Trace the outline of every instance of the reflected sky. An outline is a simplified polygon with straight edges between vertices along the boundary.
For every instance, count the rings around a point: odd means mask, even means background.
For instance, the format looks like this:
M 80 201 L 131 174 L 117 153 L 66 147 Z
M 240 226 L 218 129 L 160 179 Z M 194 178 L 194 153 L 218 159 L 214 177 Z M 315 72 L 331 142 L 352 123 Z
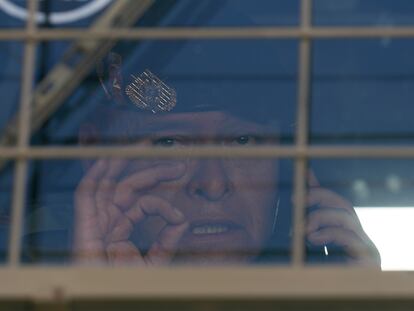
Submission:
M 356 207 L 356 211 L 365 231 L 373 241 L 377 247 L 381 255 L 381 264 L 382 270 L 414 270 L 414 249 L 410 240 L 410 237 L 414 236 L 414 227 L 411 225 L 414 218 L 414 207 Z

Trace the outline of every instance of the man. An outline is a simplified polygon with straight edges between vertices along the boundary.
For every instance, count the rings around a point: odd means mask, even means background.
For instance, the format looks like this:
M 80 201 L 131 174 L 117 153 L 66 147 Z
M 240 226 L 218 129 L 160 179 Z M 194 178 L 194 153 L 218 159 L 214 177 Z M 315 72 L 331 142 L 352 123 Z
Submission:
M 282 237 L 285 246 L 289 244 L 289 231 L 291 221 L 282 217 L 290 214 L 291 198 L 286 199 L 279 181 L 282 177 L 280 160 L 274 159 L 239 159 L 235 157 L 206 159 L 156 159 L 144 160 L 100 159 L 85 164 L 85 174 L 76 191 L 75 201 L 74 257 L 78 263 L 88 264 L 135 265 L 197 264 L 236 264 L 262 262 L 278 262 L 279 256 L 267 256 L 282 251 L 275 246 L 275 239 Z M 83 143 L 115 141 L 131 145 L 173 148 L 208 145 L 253 146 L 278 143 L 277 127 L 265 109 L 243 109 L 239 106 L 229 105 L 218 105 L 213 102 L 207 104 L 175 102 L 175 96 L 180 93 L 165 83 L 155 74 L 149 71 L 143 73 L 126 88 L 122 84 L 123 79 L 117 70 L 119 61 L 111 65 L 110 76 L 111 91 L 105 90 L 118 106 L 111 108 L 104 108 L 97 121 L 88 123 L 79 133 Z M 306 231 L 308 244 L 312 250 L 322 249 L 327 245 L 333 245 L 341 250 L 344 262 L 379 266 L 379 256 L 375 247 L 364 231 L 351 204 L 338 195 L 320 186 L 315 176 L 310 171 L 307 201 L 309 208 Z M 160 102 L 161 92 L 169 95 L 165 102 Z M 289 248 L 285 250 L 285 258 L 289 258 Z M 124 99 L 125 89 L 130 99 Z

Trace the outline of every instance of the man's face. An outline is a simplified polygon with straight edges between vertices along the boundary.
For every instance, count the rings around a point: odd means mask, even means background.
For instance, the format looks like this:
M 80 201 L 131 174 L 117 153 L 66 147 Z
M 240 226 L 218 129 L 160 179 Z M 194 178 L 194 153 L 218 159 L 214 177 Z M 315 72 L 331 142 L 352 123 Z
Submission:
M 230 158 L 216 159 L 197 159 L 189 158 L 176 160 L 136 160 L 131 162 L 128 172 L 128 176 L 150 167 L 175 165 L 179 161 L 185 168 L 181 176 L 173 180 L 161 182 L 146 191 L 146 194 L 157 196 L 167 201 L 184 214 L 189 225 L 188 229 L 182 238 L 176 251 L 175 262 L 197 264 L 235 263 L 249 261 L 256 257 L 265 246 L 270 236 L 277 193 L 277 161 L 268 159 L 263 160 Z M 129 122 L 129 136 L 139 136 L 135 143 L 141 145 L 149 145 L 168 148 L 185 146 L 219 144 L 231 146 L 251 146 L 270 142 L 263 139 L 271 133 L 270 129 L 262 125 L 242 120 L 220 112 L 202 112 L 198 113 L 180 113 L 160 115 L 138 115 L 133 117 L 133 123 Z M 137 226 L 131 238 L 141 249 L 148 248 L 155 240 L 166 224 L 162 217 L 152 216 Z

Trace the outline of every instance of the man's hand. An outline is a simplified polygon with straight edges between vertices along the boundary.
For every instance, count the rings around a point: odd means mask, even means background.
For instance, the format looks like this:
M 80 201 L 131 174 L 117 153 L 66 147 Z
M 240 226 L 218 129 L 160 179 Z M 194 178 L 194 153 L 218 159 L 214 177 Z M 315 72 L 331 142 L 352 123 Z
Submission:
M 350 259 L 350 264 L 358 264 L 379 267 L 381 262 L 379 253 L 374 244 L 364 231 L 353 207 L 351 203 L 332 191 L 322 188 L 313 173 L 309 172 L 309 187 L 307 201 L 307 205 L 311 207 L 316 205 L 318 208 L 314 210 L 310 210 L 307 220 L 307 226 L 306 231 L 308 240 L 314 245 L 322 246 L 331 243 L 335 244 L 344 249 Z
M 143 192 L 152 188 L 162 182 L 166 182 L 180 178 L 184 172 L 185 168 L 182 164 L 158 165 L 144 169 L 121 180 L 121 176 L 127 165 L 127 160 L 99 160 L 88 171 L 78 186 L 75 196 L 74 254 L 77 263 L 88 264 L 101 264 L 124 265 L 128 264 L 145 265 L 164 264 L 170 261 L 174 254 L 174 250 L 182 235 L 188 227 L 183 214 L 173 207 L 166 201 L 158 197 L 143 194 Z M 162 217 L 167 224 L 144 257 L 140 251 L 129 239 L 135 225 L 153 215 Z

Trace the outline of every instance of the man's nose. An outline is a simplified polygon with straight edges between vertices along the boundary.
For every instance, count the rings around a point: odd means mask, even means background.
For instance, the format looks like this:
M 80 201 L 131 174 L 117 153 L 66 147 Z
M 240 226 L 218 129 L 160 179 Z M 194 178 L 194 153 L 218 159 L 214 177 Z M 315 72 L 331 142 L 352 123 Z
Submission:
M 221 160 L 200 160 L 192 178 L 189 182 L 187 191 L 188 190 L 190 196 L 209 201 L 217 201 L 222 200 L 230 194 L 232 190 L 232 184 Z

